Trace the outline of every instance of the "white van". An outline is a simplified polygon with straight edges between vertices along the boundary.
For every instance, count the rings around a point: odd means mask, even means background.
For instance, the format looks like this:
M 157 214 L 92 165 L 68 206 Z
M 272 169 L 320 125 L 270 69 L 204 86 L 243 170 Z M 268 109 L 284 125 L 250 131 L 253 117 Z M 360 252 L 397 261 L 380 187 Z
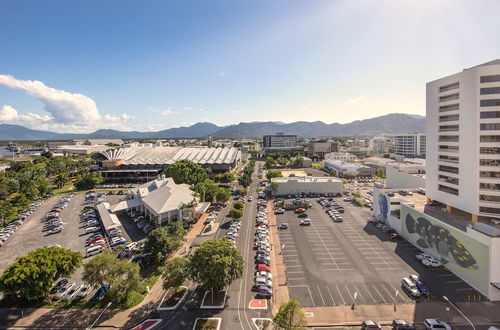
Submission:
M 98 230 L 98 227 L 92 226 L 94 227 L 89 227 L 85 229 L 86 231 L 86 233 L 90 233 L 94 232 Z
M 99 254 L 99 253 L 103 252 L 103 247 L 101 246 L 96 246 L 86 249 L 85 257 L 89 257 L 93 255 Z

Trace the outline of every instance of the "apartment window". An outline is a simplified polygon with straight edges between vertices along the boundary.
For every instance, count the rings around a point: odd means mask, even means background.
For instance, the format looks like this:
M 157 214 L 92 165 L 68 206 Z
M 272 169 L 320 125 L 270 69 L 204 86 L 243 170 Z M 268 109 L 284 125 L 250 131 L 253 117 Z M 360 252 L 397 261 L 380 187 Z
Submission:
M 483 123 L 485 124 L 480 124 L 480 130 L 500 130 L 500 123 Z
M 459 110 L 459 104 L 453 104 L 449 105 L 441 106 L 439 108 L 439 112 L 444 112 L 448 111 Z
M 446 186 L 442 185 L 438 185 L 438 190 L 458 196 L 459 192 L 459 190 L 455 188 L 453 188 Z
M 489 88 L 482 88 L 480 89 L 480 93 L 481 95 L 494 94 L 500 94 L 500 87 L 493 87 Z
M 481 83 L 494 82 L 500 82 L 500 75 L 491 75 L 487 76 L 482 76 L 480 77 L 480 81 Z
M 500 135 L 481 135 L 480 138 L 480 142 L 500 142 Z
M 456 153 L 459 152 L 459 147 L 457 146 L 451 146 L 443 145 L 439 145 L 438 151 L 448 152 L 452 152 Z
M 459 125 L 442 125 L 440 126 L 439 127 L 439 132 L 451 132 L 458 131 L 459 129 Z
M 459 179 L 444 175 L 439 175 L 438 177 L 438 181 L 444 182 L 446 183 L 450 183 L 456 185 L 460 184 L 459 183 Z
M 480 100 L 480 106 L 483 107 L 496 106 L 500 106 L 500 99 L 489 99 L 487 100 Z
M 459 159 L 458 157 L 443 155 L 439 155 L 438 160 L 440 161 L 452 163 L 459 163 Z
M 500 147 L 480 147 L 480 154 L 500 154 Z
M 482 207 L 479 208 L 480 212 L 494 214 L 500 214 L 500 208 L 484 207 L 480 206 Z
M 459 120 L 459 115 L 457 114 L 453 115 L 451 115 L 439 116 L 439 122 L 457 121 Z
M 493 118 L 500 118 L 500 111 L 485 111 L 480 113 L 480 118 L 486 118 L 484 119 Z
M 500 191 L 500 184 L 488 183 L 480 183 L 480 189 L 485 190 Z
M 492 202 L 496 203 L 500 203 L 500 196 L 484 195 L 479 195 L 480 202 L 481 201 Z
M 494 171 L 480 171 L 480 177 L 487 178 L 500 178 L 500 172 Z
M 456 89 L 460 88 L 459 87 L 459 82 L 455 82 L 455 83 L 440 87 L 439 90 L 439 92 L 444 92 Z
M 458 142 L 459 140 L 459 136 L 457 135 L 440 135 L 439 138 L 439 142 Z
M 439 165 L 438 170 L 444 172 L 446 172 L 454 174 L 459 174 L 459 170 L 458 168 L 444 165 Z
M 500 167 L 500 159 L 480 159 L 480 166 L 496 166 Z
M 456 94 L 452 94 L 444 96 L 440 96 L 439 98 L 439 102 L 443 102 L 452 100 L 459 99 L 459 93 L 454 93 Z

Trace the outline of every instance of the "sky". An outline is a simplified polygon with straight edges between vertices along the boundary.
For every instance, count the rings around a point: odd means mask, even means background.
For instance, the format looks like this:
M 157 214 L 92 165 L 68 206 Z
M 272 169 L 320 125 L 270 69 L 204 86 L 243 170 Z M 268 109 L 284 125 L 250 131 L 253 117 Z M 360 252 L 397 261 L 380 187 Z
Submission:
M 103 128 L 123 130 L 155 131 L 203 122 L 225 125 L 254 121 L 316 121 L 345 123 L 392 113 L 425 114 L 425 83 L 500 57 L 500 18 L 500 1 L 441 0 L 437 1 L 383 0 L 301 0 L 252 0 L 190 1 L 119 0 L 51 1 L 1 0 L 0 5 L 0 123 L 17 124 L 31 128 L 61 132 L 90 132 Z

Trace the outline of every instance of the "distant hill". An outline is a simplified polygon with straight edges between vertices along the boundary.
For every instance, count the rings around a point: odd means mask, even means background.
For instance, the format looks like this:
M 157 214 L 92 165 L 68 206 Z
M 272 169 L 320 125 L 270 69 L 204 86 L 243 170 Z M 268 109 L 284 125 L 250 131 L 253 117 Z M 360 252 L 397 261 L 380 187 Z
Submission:
M 300 121 L 291 123 L 273 122 L 252 122 L 220 127 L 211 123 L 203 122 L 187 127 L 172 128 L 155 132 L 143 132 L 133 131 L 125 132 L 108 129 L 101 129 L 88 134 L 65 134 L 35 130 L 16 125 L 0 124 L 0 140 L 5 141 L 32 140 L 55 140 L 92 138 L 96 139 L 111 138 L 135 139 L 170 138 L 201 138 L 210 135 L 222 138 L 233 138 L 254 137 L 259 138 L 265 135 L 280 132 L 287 134 L 294 134 L 304 137 L 318 137 L 341 136 L 368 135 L 425 132 L 425 117 L 416 115 L 402 114 L 397 113 L 343 124 L 336 123 L 328 124 L 321 121 L 308 122 Z

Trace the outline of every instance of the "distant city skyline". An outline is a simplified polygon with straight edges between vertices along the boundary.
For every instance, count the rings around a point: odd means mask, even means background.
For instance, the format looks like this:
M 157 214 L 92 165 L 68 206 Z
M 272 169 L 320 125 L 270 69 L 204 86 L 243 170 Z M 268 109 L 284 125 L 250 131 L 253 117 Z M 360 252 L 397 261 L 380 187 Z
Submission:
M 500 1 L 453 1 L 423 2 L 381 1 L 293 1 L 284 2 L 254 1 L 215 1 L 211 2 L 177 1 L 154 3 L 140 1 L 72 2 L 4 1 L 0 3 L 4 28 L 0 32 L 0 118 L 0 123 L 17 124 L 31 128 L 59 132 L 89 132 L 102 128 L 125 130 L 154 131 L 204 122 L 224 125 L 255 121 L 317 121 L 346 123 L 391 113 L 425 114 L 425 83 L 499 57 L 500 45 L 496 41 L 500 23 L 496 16 L 500 8 Z

